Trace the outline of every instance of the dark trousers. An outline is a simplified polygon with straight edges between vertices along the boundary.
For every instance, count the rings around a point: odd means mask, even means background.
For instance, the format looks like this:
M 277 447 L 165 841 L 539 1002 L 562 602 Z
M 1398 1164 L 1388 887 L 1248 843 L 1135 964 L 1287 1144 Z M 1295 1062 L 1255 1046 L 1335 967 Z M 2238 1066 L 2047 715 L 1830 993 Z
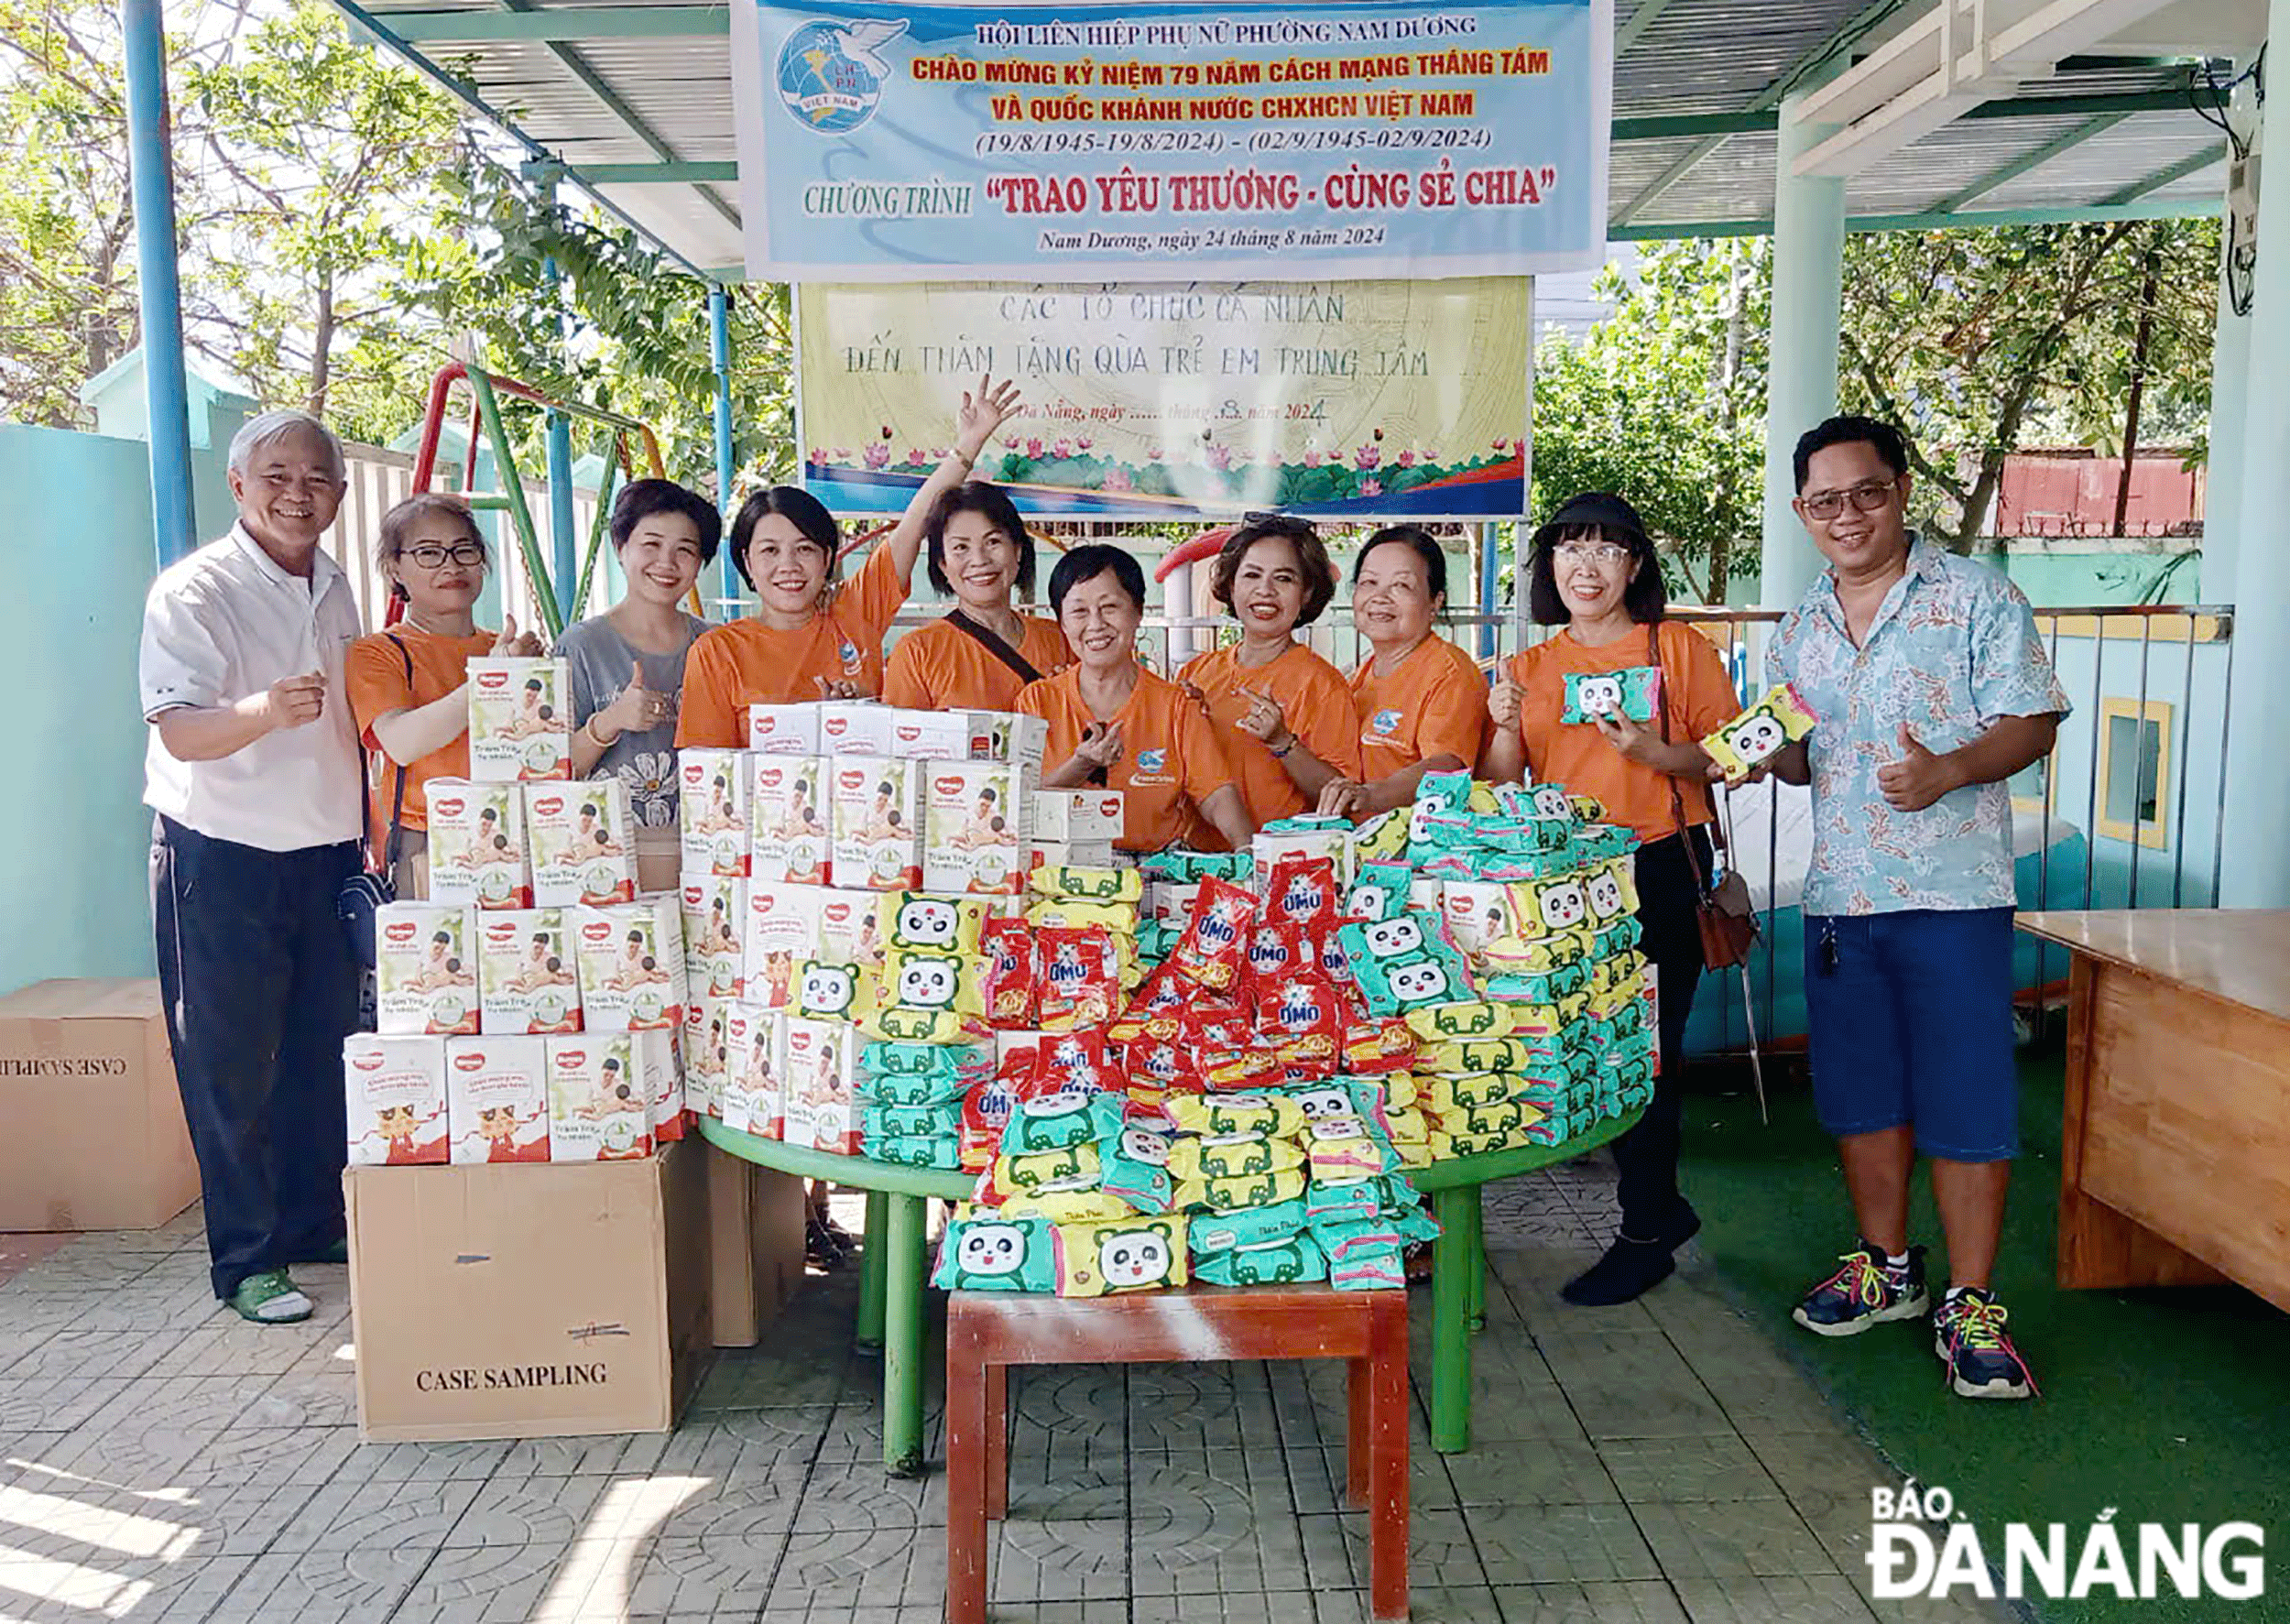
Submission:
M 1613 1143 L 1624 1236 L 1652 1240 L 1668 1227 L 1681 1201 L 1677 1180 L 1681 1142 L 1683 1042 L 1695 990 L 1704 967 L 1697 916 L 1695 862 L 1707 874 L 1712 851 L 1705 827 L 1690 830 L 1695 853 L 1691 863 L 1679 835 L 1641 845 L 1635 856 L 1635 877 L 1640 898 L 1641 950 L 1657 968 L 1660 1071 L 1652 1100 L 1639 1123 Z
M 174 1063 L 202 1179 L 213 1290 L 226 1299 L 247 1276 L 317 1258 L 343 1238 L 345 1117 L 341 1047 L 357 1015 L 357 976 L 345 929 L 335 914 L 337 891 L 358 863 L 355 843 L 274 853 L 206 836 L 161 816 L 155 826 L 151 872 L 158 966 Z

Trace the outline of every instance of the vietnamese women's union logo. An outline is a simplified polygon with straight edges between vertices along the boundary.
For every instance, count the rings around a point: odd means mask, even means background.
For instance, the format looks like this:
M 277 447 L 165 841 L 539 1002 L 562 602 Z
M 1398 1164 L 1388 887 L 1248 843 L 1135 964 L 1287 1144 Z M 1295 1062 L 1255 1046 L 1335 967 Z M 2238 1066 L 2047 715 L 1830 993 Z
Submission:
M 814 21 L 797 27 L 783 45 L 777 65 L 777 82 L 783 104 L 802 125 L 823 134 L 846 134 L 865 125 L 874 114 L 894 69 L 879 52 L 909 28 L 906 20 L 867 20 L 848 22 Z
M 1871 1538 L 1866 1559 L 1875 1599 L 1944 1598 L 1954 1593 L 1984 1598 L 2032 1597 L 2082 1599 L 2098 1591 L 2123 1600 L 2210 1595 L 2231 1600 L 2248 1600 L 2264 1594 L 2263 1530 L 2253 1522 L 2231 1521 L 2206 1529 L 2197 1524 L 2122 1523 L 2110 1506 L 2088 1527 L 2004 1523 L 2000 1545 L 1956 1510 L 1953 1497 L 1946 1488 L 1919 1486 L 1912 1479 L 1897 1491 L 1878 1486 L 1871 1494 Z

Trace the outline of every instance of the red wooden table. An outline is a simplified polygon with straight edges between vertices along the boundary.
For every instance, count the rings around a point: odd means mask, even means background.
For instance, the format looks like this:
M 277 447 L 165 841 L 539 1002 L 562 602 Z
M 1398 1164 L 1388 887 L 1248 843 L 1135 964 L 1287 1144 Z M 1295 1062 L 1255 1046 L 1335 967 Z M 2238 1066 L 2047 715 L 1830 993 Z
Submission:
M 950 1295 L 947 1324 L 948 1624 L 985 1624 L 987 1582 L 987 1523 L 1006 1513 L 1008 1495 L 1007 1374 L 1010 1365 L 1342 1358 L 1349 1364 L 1348 1499 L 1369 1511 L 1371 1611 L 1377 1619 L 1406 1618 L 1408 1515 L 1407 1298 L 1402 1291 L 1338 1292 L 1324 1284 L 1280 1288 L 1205 1286 L 1088 1299 L 959 1291 Z

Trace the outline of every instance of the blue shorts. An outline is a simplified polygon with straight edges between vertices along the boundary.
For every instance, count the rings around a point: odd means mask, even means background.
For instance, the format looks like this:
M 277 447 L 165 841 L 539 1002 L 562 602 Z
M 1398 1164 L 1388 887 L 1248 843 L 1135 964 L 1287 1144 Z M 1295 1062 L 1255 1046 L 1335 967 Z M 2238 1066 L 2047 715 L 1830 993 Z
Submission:
M 1808 916 L 1805 922 L 1805 968 L 1812 1080 L 1816 1109 L 1825 1128 L 1839 1139 L 1910 1126 L 1920 1155 L 1970 1163 L 2009 1160 L 2018 1152 L 2018 1091 L 2012 1014 L 2013 910 L 1994 908 L 1970 910 L 1908 910 L 1854 916 Z

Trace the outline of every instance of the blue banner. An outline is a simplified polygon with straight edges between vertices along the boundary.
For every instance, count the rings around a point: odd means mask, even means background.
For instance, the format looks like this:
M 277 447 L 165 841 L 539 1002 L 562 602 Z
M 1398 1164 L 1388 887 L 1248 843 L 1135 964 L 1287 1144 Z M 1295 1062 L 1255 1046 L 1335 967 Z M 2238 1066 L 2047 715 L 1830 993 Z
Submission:
M 1055 278 L 1129 282 L 1265 278 L 1414 278 L 1527 275 L 1595 266 L 1604 252 L 1611 0 L 1516 4 L 1118 5 L 917 7 L 833 0 L 828 5 L 735 6 L 735 57 L 747 277 L 773 280 L 900 281 Z

